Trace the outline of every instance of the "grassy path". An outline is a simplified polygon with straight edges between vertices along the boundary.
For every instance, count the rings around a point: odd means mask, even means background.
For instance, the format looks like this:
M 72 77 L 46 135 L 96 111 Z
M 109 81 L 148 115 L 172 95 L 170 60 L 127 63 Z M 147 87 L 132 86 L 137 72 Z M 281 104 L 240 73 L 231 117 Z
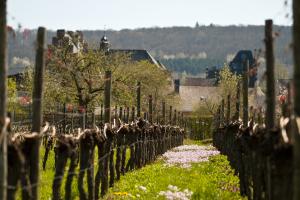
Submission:
M 166 196 L 170 199 L 176 199 L 171 197 L 173 197 L 177 195 L 178 199 L 184 199 L 184 195 L 188 199 L 226 199 L 230 200 L 235 199 L 243 199 L 239 194 L 238 178 L 233 175 L 233 171 L 230 167 L 226 157 L 222 155 L 217 155 L 209 158 L 208 162 L 193 163 L 190 168 L 183 168 L 179 166 L 166 166 L 163 158 L 159 159 L 153 164 L 147 166 L 139 170 L 127 173 L 126 175 L 121 178 L 109 192 L 105 199 L 109 200 L 114 199 L 143 199 L 147 200 L 156 199 L 167 199 Z M 202 146 L 200 142 L 186 141 L 185 144 L 196 144 Z M 192 195 L 190 197 L 188 192 L 192 192 Z
M 169 167 L 165 165 L 165 161 L 161 158 L 154 163 L 147 166 L 141 169 L 129 172 L 124 176 L 121 176 L 121 180 L 115 183 L 114 187 L 110 189 L 108 194 L 105 198 L 106 200 L 119 199 L 141 199 L 145 200 L 160 199 L 166 199 L 166 197 L 158 195 L 161 191 L 165 191 L 165 195 L 175 194 L 174 190 L 178 190 L 176 194 L 188 194 L 189 192 L 193 192 L 190 199 L 229 199 L 242 199 L 239 194 L 238 188 L 238 178 L 233 175 L 233 172 L 225 156 L 217 155 L 210 158 L 208 162 L 204 162 L 192 164 L 190 168 L 184 168 L 176 166 Z M 47 200 L 51 199 L 52 193 L 52 183 L 54 175 L 54 152 L 51 150 L 47 164 L 46 170 L 44 171 L 40 169 L 40 190 L 39 192 L 41 200 Z M 75 177 L 72 184 L 72 199 L 79 200 L 79 196 L 77 186 L 77 177 Z M 196 141 L 186 140 L 184 145 L 195 145 L 204 146 L 205 144 Z M 40 168 L 42 166 L 42 158 L 44 154 L 44 148 L 41 148 Z M 61 190 L 63 198 L 64 197 L 64 193 L 65 178 L 64 178 Z M 20 189 L 18 192 L 17 199 L 21 199 Z M 95 167 L 96 165 L 97 155 L 95 161 Z M 86 178 L 84 182 L 86 187 Z

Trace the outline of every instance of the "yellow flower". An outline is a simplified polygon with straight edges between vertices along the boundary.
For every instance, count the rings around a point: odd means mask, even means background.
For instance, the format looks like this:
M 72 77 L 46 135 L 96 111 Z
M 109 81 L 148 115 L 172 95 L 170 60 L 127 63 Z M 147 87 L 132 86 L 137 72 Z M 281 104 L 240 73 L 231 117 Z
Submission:
M 128 192 L 115 192 L 112 194 L 116 195 L 121 196 L 127 196 L 128 194 Z

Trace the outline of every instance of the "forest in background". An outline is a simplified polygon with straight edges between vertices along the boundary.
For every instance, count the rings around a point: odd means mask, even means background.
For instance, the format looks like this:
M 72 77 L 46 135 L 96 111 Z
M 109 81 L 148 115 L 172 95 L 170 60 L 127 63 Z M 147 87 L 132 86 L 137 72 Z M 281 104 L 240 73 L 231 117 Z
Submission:
M 206 67 L 219 66 L 228 61 L 241 49 L 263 49 L 264 45 L 264 26 L 221 26 L 212 25 L 208 26 L 186 27 L 151 28 L 127 29 L 118 31 L 110 30 L 97 30 L 93 31 L 89 30 L 83 30 L 84 37 L 91 47 L 98 47 L 100 39 L 105 32 L 111 44 L 111 48 L 116 49 L 145 49 L 149 51 L 151 55 L 162 62 L 169 70 L 180 73 L 184 71 L 189 74 L 194 75 L 205 72 Z M 30 30 L 26 29 L 26 32 L 22 30 L 16 30 L 14 34 L 10 34 L 9 39 L 9 64 L 13 66 L 13 60 L 12 55 L 21 58 L 27 57 L 30 61 L 34 61 L 34 40 L 36 37 L 36 30 Z M 275 38 L 275 54 L 279 62 L 287 66 L 292 66 L 291 51 L 291 31 L 290 27 L 282 26 L 274 26 Z M 51 38 L 56 34 L 55 31 L 48 31 L 47 38 L 49 43 L 51 43 Z

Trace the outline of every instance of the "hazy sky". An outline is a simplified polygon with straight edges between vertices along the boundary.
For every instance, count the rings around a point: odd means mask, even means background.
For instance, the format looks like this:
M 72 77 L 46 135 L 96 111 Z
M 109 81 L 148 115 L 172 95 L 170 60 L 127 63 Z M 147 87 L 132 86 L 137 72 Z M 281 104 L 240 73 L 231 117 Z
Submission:
M 221 25 L 233 24 L 237 25 L 242 24 L 264 24 L 265 18 L 272 18 L 276 24 L 286 25 L 291 24 L 291 20 L 284 17 L 289 11 L 288 7 L 284 7 L 284 0 L 105 0 L 12 0 L 8 0 L 8 23 L 15 27 L 20 22 L 24 28 L 35 28 L 39 26 L 44 26 L 50 29 L 54 29 L 63 28 L 72 30 L 79 29 L 104 29 L 105 26 L 108 29 L 115 29 L 149 27 L 157 26 L 161 27 L 166 26 L 194 26 L 197 20 L 200 24 L 207 25 L 211 23 Z

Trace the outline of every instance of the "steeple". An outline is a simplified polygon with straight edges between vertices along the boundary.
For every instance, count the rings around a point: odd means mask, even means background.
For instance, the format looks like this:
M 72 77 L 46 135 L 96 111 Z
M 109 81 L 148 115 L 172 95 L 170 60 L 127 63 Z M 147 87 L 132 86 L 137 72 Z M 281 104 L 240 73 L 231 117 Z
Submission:
M 107 38 L 106 34 L 104 33 L 103 37 L 101 38 L 100 45 L 100 50 L 102 50 L 108 52 L 110 47 L 110 43 Z

